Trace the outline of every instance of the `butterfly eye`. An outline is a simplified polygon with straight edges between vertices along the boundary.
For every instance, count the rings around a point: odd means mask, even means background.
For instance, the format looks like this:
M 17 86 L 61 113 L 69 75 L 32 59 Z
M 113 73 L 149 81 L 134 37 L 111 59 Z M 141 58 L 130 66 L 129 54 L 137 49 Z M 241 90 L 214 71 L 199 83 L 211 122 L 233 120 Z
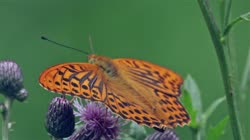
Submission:
M 111 70 L 109 70 L 105 71 L 109 74 L 111 73 Z
M 96 59 L 91 58 L 88 60 L 90 64 L 94 64 L 96 61 Z

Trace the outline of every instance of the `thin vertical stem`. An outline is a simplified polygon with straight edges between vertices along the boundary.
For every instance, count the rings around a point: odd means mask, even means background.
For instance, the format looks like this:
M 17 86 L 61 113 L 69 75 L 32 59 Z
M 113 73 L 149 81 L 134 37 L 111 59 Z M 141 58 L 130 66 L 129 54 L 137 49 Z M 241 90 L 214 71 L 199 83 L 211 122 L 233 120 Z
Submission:
M 225 6 L 224 12 L 225 10 L 225 12 L 223 24 L 223 27 L 226 27 L 228 25 L 230 18 L 231 13 L 230 10 L 231 12 L 232 0 L 225 0 L 225 4 L 224 2 Z
M 207 25 L 216 51 L 219 63 L 224 85 L 225 93 L 227 101 L 228 110 L 230 118 L 230 121 L 234 139 L 237 140 L 242 140 L 242 136 L 239 122 L 238 117 L 236 111 L 236 106 L 234 97 L 235 95 L 235 86 L 232 79 L 233 75 L 232 70 L 230 59 L 230 55 L 227 50 L 224 50 L 229 47 L 222 43 L 221 40 L 221 32 L 218 27 L 216 23 L 213 15 L 210 9 L 209 5 L 208 0 L 198 0 L 198 2 L 202 12 Z
M 2 127 L 2 140 L 8 140 L 9 138 L 9 125 L 10 113 L 11 107 L 13 100 L 13 98 L 6 96 L 4 103 L 4 109 L 2 113 L 3 120 Z

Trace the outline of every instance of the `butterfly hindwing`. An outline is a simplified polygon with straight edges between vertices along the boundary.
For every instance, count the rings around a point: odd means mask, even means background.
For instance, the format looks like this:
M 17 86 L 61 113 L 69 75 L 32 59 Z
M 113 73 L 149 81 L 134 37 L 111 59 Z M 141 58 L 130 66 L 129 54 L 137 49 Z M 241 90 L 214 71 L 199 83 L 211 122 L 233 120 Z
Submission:
M 144 125 L 161 129 L 170 128 L 174 128 L 178 125 L 182 126 L 189 123 L 190 119 L 186 111 L 179 101 L 178 101 L 177 97 L 167 95 L 164 99 L 159 99 L 157 98 L 153 100 L 157 101 L 152 108 L 148 108 L 148 107 L 142 105 L 142 98 L 136 99 L 130 99 L 132 98 L 137 98 L 135 93 L 135 97 L 130 97 L 127 95 L 130 95 L 125 91 L 117 90 L 115 90 L 119 88 L 113 86 L 112 88 L 108 88 L 108 95 L 106 100 L 105 103 L 114 113 L 119 114 L 122 118 L 127 119 L 133 120 L 134 121 L 141 125 Z M 127 96 L 120 96 L 123 94 Z M 120 83 L 116 83 L 117 86 Z
M 86 99 L 90 99 L 98 101 L 101 101 L 105 99 L 107 95 L 106 94 L 106 85 L 103 83 L 102 76 L 99 72 L 99 68 L 95 65 L 86 63 L 63 63 L 65 64 L 61 64 L 53 66 L 44 71 L 40 76 L 39 81 L 42 86 L 48 90 L 51 91 L 64 94 L 68 94 L 81 97 Z
M 118 66 L 120 66 L 120 74 L 126 76 L 126 81 L 131 84 L 132 87 L 136 90 L 139 95 L 140 93 L 140 99 L 137 99 L 136 109 L 140 109 L 146 111 L 151 115 L 150 117 L 146 116 L 147 114 L 142 112 L 142 114 L 136 114 L 137 117 L 132 119 L 138 123 L 147 125 L 151 127 L 164 128 L 174 128 L 178 125 L 182 126 L 189 123 L 190 121 L 189 115 L 183 106 L 178 100 L 178 96 L 180 95 L 180 87 L 183 81 L 181 77 L 177 74 L 172 71 L 162 67 L 144 61 L 132 59 L 114 59 L 113 62 Z M 139 116 L 140 118 L 142 121 L 137 120 Z M 129 98 L 129 102 L 134 99 Z M 144 116 L 147 120 L 142 120 Z M 137 98 L 135 95 L 133 98 Z M 143 102 L 143 98 L 145 99 Z M 149 117 L 149 121 L 147 121 Z M 129 93 L 126 94 L 129 95 Z

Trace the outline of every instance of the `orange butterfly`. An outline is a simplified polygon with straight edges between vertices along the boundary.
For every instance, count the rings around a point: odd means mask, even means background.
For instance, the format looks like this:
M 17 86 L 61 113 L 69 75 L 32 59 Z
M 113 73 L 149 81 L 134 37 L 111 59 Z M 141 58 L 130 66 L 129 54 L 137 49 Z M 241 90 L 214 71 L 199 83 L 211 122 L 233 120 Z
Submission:
M 190 122 L 189 116 L 182 104 L 178 101 L 178 97 L 181 94 L 180 87 L 183 82 L 182 78 L 177 74 L 170 70 L 148 62 L 140 60 L 123 58 L 119 59 L 111 59 L 106 57 L 93 55 L 89 55 L 88 58 L 89 63 L 66 63 L 53 66 L 45 70 L 41 75 L 39 79 L 41 86 L 50 91 L 76 96 L 94 101 L 98 101 L 102 102 L 107 106 L 115 113 L 125 119 L 129 119 L 141 124 L 160 129 L 170 128 L 174 128 L 178 125 L 182 126 Z

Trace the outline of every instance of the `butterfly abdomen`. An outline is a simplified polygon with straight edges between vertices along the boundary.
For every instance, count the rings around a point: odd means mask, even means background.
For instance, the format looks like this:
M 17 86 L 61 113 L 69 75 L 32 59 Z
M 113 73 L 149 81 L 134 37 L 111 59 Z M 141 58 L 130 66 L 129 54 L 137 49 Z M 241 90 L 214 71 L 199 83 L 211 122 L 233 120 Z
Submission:
M 106 57 L 93 55 L 91 55 L 87 58 L 90 60 L 88 60 L 90 64 L 95 64 L 99 67 L 109 76 L 113 77 L 117 75 L 117 69 L 115 65 L 113 63 L 111 59 Z

